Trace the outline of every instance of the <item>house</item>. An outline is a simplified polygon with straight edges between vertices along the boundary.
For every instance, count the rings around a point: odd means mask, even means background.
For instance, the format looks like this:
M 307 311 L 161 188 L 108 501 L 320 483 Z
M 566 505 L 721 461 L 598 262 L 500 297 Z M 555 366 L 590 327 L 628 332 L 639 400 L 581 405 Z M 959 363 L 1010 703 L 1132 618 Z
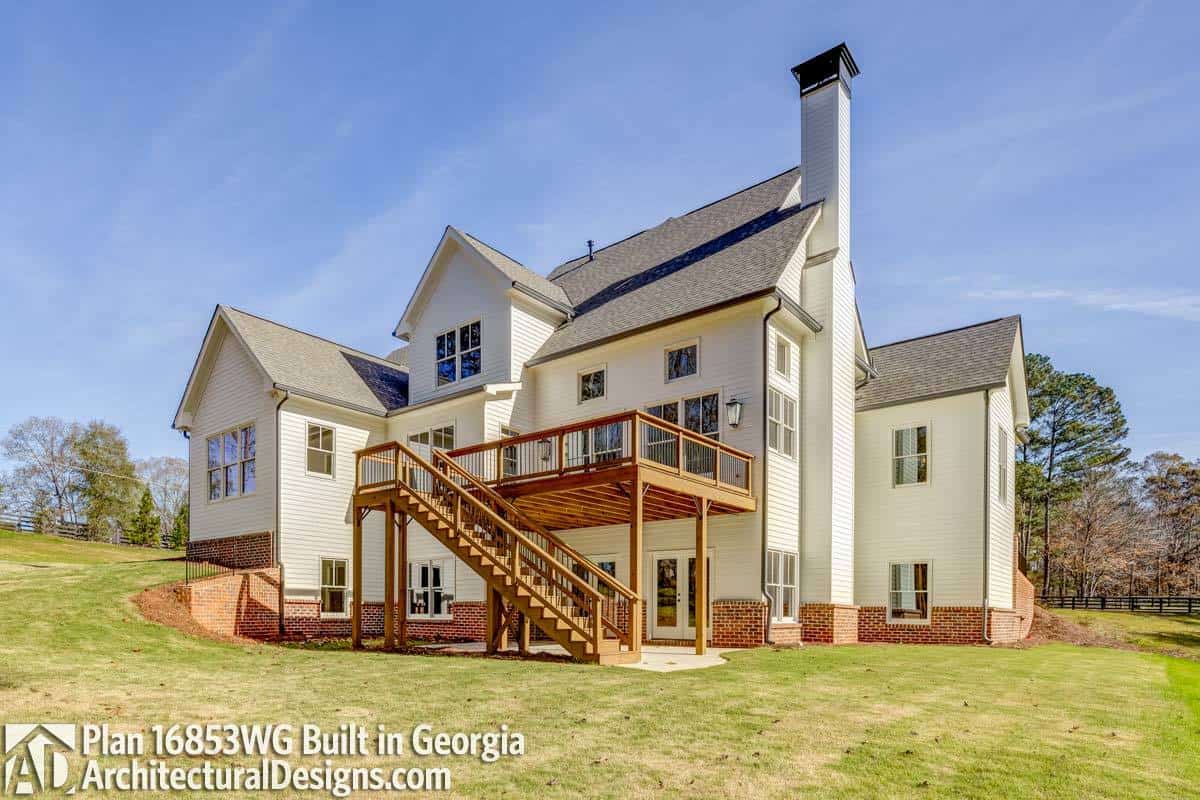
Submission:
M 806 641 L 979 642 L 1019 639 L 1032 621 L 1032 589 L 1016 567 L 1013 546 L 1014 446 L 1029 421 L 1020 319 L 1012 317 L 871 348 L 862 328 L 850 249 L 851 87 L 859 68 L 841 44 L 791 70 L 801 89 L 800 165 L 552 269 L 545 277 L 465 232 L 447 227 L 393 333 L 403 344 L 386 358 L 364 353 L 223 305 L 216 308 L 173 424 L 191 438 L 191 556 L 262 573 L 279 594 L 258 591 L 284 633 L 341 634 L 483 639 L 498 648 L 510 631 L 524 644 L 539 631 L 583 659 L 608 662 L 634 658 L 645 640 L 736 646 Z

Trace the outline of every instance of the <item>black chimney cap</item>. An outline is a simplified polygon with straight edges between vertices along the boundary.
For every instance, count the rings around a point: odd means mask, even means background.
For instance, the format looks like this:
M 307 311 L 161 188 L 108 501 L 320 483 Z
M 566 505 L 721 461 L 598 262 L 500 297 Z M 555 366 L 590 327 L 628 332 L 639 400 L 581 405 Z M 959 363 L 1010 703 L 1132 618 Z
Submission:
M 835 47 L 792 68 L 792 73 L 800 86 L 802 94 L 820 87 L 837 78 L 844 78 L 849 90 L 849 80 L 859 75 L 860 71 L 847 45 L 843 42 Z

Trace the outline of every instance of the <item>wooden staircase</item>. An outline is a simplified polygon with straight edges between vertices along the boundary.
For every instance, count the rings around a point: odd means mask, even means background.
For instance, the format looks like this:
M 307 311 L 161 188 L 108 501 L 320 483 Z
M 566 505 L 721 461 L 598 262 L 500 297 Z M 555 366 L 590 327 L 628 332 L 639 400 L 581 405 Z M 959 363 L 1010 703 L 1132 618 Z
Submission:
M 434 451 L 429 461 L 398 442 L 390 442 L 359 453 L 357 503 L 374 494 L 385 495 L 480 576 L 501 605 L 496 617 L 489 615 L 489 636 L 496 637 L 518 612 L 578 660 L 607 664 L 638 662 L 641 644 L 630 635 L 632 619 L 640 619 L 641 600 L 633 591 L 540 526 L 440 451 Z

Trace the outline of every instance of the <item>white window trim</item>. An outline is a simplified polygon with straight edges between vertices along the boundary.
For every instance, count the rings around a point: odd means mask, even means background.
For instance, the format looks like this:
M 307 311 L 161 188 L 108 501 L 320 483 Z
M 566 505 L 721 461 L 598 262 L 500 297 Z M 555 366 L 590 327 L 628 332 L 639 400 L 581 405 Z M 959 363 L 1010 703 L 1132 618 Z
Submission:
M 483 352 L 484 332 L 481 318 L 472 318 L 447 329 L 434 333 L 434 348 L 432 353 L 434 362 L 433 379 L 434 391 L 453 386 L 459 386 L 482 378 L 484 374 L 483 361 Z M 465 379 L 462 375 L 462 357 L 463 353 L 459 336 L 461 328 L 475 324 L 479 322 L 480 332 L 480 344 L 478 348 L 469 348 L 468 351 L 479 350 L 480 356 L 480 371 L 476 374 Z M 436 345 L 438 338 L 450 333 L 454 334 L 455 352 L 453 358 L 455 365 L 455 379 L 445 383 L 439 383 L 438 364 L 443 361 L 449 361 L 450 357 L 438 359 Z
M 427 446 L 433 451 L 433 431 L 448 428 L 453 429 L 455 441 L 455 448 L 459 447 L 456 418 L 435 422 L 424 427 L 407 431 L 403 436 L 403 442 L 406 446 L 410 445 L 411 437 L 426 433 L 428 440 Z
M 685 340 L 669 345 L 663 349 L 663 367 L 664 383 L 670 384 L 701 376 L 702 372 L 700 338 L 696 337 L 691 339 Z M 696 369 L 694 373 L 673 378 L 669 377 L 669 353 L 694 345 L 696 349 Z
M 231 502 L 257 494 L 257 470 L 256 473 L 256 487 L 254 491 L 247 493 L 240 491 L 244 485 L 244 478 L 242 472 L 245 461 L 254 460 L 257 468 L 257 427 L 256 420 L 249 420 L 238 425 L 225 428 L 218 432 L 203 437 L 204 447 L 205 478 L 203 489 L 208 504 Z M 222 477 L 222 496 L 214 500 L 210 497 L 209 474 L 212 470 L 208 467 L 208 440 L 215 438 L 221 438 L 223 451 L 223 440 L 226 433 L 238 433 L 238 447 L 239 493 L 234 496 L 229 496 L 224 492 L 225 482 L 225 464 L 221 465 Z M 241 459 L 241 431 L 248 427 L 253 427 L 255 431 L 256 454 L 254 459 Z
M 409 573 L 406 582 L 406 589 L 409 595 L 401 599 L 405 604 L 405 610 L 407 619 L 442 621 L 450 621 L 453 617 L 452 611 L 442 614 L 435 614 L 431 613 L 421 614 L 411 612 L 411 595 L 414 590 L 422 587 L 414 587 L 411 577 L 412 567 L 424 564 L 432 565 L 435 561 L 450 565 L 451 574 L 451 583 L 447 586 L 444 582 L 442 586 L 443 593 L 449 591 L 452 597 L 450 604 L 458 602 L 456 589 L 457 573 L 457 559 L 452 555 L 447 555 L 409 560 L 407 566 Z M 424 587 L 427 591 L 433 587 Z
M 350 619 L 353 605 L 353 587 L 351 559 L 345 556 L 321 555 L 317 557 L 318 580 L 317 599 L 319 618 L 326 619 Z M 346 608 L 345 612 L 327 612 L 322 609 L 322 593 L 324 588 L 322 562 L 326 560 L 346 562 L 346 575 L 347 585 L 345 586 Z
M 306 476 L 326 480 L 336 480 L 337 468 L 336 458 L 337 436 L 337 426 L 318 420 L 305 418 L 305 451 L 304 460 Z M 331 457 L 331 470 L 330 474 L 310 471 L 308 467 L 308 452 L 311 448 L 308 443 L 309 425 L 313 425 L 333 431 L 333 449 L 330 453 Z M 318 452 L 326 452 L 319 449 Z
M 575 387 L 577 404 L 582 405 L 608 399 L 607 391 L 609 387 L 609 383 L 607 373 L 607 364 L 605 363 L 578 370 L 576 374 Z M 586 399 L 582 397 L 582 377 L 597 372 L 604 372 L 604 392 L 600 396 Z
M 1012 447 L 1007 430 L 1002 423 L 997 425 L 997 442 L 998 456 L 997 465 L 998 469 L 997 482 L 997 499 L 1003 504 L 1008 505 L 1008 485 L 1011 480 L 1010 457 L 1007 451 L 1011 451 Z
M 932 587 L 934 582 L 934 563 L 932 558 L 915 558 L 911 559 L 889 560 L 885 577 L 886 600 L 885 611 L 885 624 L 901 626 L 930 626 L 932 619 L 932 613 L 934 608 Z M 928 606 L 928 614 L 926 619 L 891 619 L 892 603 L 891 577 L 892 567 L 896 565 L 907 565 L 910 564 L 925 564 L 927 568 L 927 583 L 929 587 L 926 591 Z
M 776 615 L 773 608 L 772 622 L 778 622 L 787 623 L 796 622 L 798 618 L 797 612 L 799 605 L 799 583 L 800 561 L 798 552 L 776 548 L 768 548 L 768 559 L 771 553 L 780 553 L 784 555 L 790 555 L 794 557 L 794 581 L 791 585 L 793 605 L 793 614 L 788 616 Z M 767 583 L 768 587 L 773 586 L 784 587 L 788 584 L 780 583 Z
M 783 378 L 790 382 L 792 377 L 791 370 L 791 354 L 796 345 L 791 339 L 775 329 L 776 338 L 775 355 L 775 363 L 773 371 L 776 376 Z M 785 362 L 785 369 L 779 370 L 779 345 L 781 342 L 787 346 L 788 350 L 788 356 Z
M 932 453 L 933 425 L 928 421 L 897 425 L 891 428 L 887 445 L 889 454 L 888 466 L 889 474 L 889 480 L 893 489 L 904 489 L 928 486 L 932 484 L 933 471 Z M 895 444 L 895 432 L 923 427 L 927 430 L 926 445 L 926 473 L 925 480 L 911 483 L 897 483 L 895 479 L 895 461 L 900 457 L 896 455 Z M 896 562 L 900 563 L 914 563 L 912 562 Z
M 726 433 L 725 429 L 726 421 L 723 413 L 724 407 L 724 395 L 722 389 L 715 388 L 642 404 L 641 411 L 648 413 L 649 408 L 671 404 L 676 406 L 678 420 L 675 424 L 696 435 L 706 438 L 710 438 L 707 434 L 691 431 L 686 427 L 685 400 L 702 398 L 709 395 L 716 395 L 718 404 L 718 432 L 719 439 L 714 441 L 724 442 Z
M 790 460 L 795 460 L 797 456 L 798 444 L 798 425 L 799 407 L 798 400 L 787 392 L 772 386 L 768 386 L 768 416 L 767 423 L 769 432 L 771 424 L 778 424 L 780 429 L 780 445 L 786 435 L 791 444 L 792 453 L 788 454 L 786 450 L 781 447 L 771 447 L 769 444 L 770 438 L 768 434 L 768 450 Z M 779 409 L 782 416 L 785 406 L 785 401 L 791 401 L 793 409 L 792 425 L 788 434 L 789 429 L 783 417 L 777 419 L 770 417 L 770 396 L 773 392 L 780 397 Z

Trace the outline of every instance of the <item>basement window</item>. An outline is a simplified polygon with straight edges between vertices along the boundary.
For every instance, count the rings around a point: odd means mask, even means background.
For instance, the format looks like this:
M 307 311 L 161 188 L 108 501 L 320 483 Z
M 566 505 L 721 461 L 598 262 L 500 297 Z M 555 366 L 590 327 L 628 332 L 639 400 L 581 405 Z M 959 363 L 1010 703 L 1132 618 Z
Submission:
M 767 550 L 767 592 L 772 601 L 772 619 L 776 621 L 794 621 L 796 614 L 795 604 L 797 565 L 797 554 L 778 550 Z
M 321 566 L 320 614 L 331 616 L 345 616 L 348 612 L 347 596 L 348 592 L 348 562 L 344 559 L 322 558 Z
M 450 605 L 453 601 L 454 565 L 453 559 L 432 559 L 432 560 L 409 562 L 409 617 L 433 619 L 449 619 L 451 615 Z
M 894 563 L 889 566 L 890 577 L 888 611 L 888 623 L 928 623 L 930 618 L 929 593 L 929 564 L 924 561 L 914 563 Z
M 897 486 L 926 484 L 928 480 L 928 461 L 929 443 L 927 426 L 918 426 L 902 429 L 898 429 L 893 432 L 893 485 Z

